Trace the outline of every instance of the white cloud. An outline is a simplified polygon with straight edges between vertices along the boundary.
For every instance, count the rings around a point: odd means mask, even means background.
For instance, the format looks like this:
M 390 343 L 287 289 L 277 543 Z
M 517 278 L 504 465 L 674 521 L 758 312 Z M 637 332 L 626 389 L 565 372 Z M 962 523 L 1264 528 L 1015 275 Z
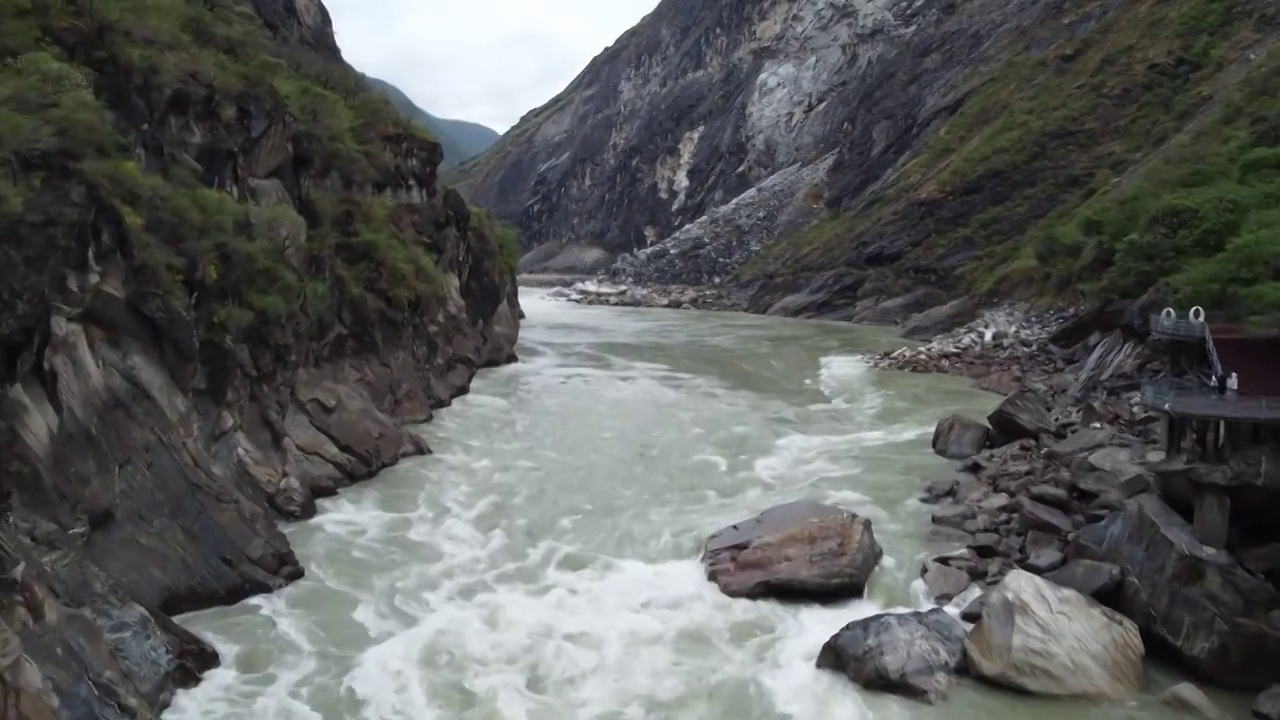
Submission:
M 657 5 L 657 0 L 326 0 L 339 44 L 347 61 L 363 72 L 395 84 L 424 109 L 436 115 L 479 122 L 503 133 L 528 110 L 538 107 L 564 88 L 595 56 Z

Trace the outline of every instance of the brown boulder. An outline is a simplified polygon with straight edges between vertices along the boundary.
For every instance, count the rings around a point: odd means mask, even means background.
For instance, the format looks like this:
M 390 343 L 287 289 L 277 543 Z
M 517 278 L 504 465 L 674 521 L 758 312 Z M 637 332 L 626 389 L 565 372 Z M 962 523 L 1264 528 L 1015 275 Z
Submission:
M 845 509 L 806 500 L 799 500 L 768 509 L 753 518 L 736 523 L 713 534 L 706 542 L 702 558 L 709 579 L 717 584 L 722 592 L 731 597 L 758 598 L 770 597 L 819 600 L 835 600 L 860 596 L 883 553 L 874 537 L 870 520 Z

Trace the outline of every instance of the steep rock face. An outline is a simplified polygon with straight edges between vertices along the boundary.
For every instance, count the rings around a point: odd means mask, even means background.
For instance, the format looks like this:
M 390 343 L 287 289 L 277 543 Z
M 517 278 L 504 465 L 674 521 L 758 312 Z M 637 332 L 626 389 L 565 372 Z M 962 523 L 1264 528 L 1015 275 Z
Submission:
M 0 452 L 0 718 L 155 718 L 180 688 L 219 662 L 215 651 L 168 617 L 279 588 L 304 574 L 276 522 L 314 513 L 314 500 L 428 448 L 401 423 L 422 421 L 465 390 L 476 370 L 512 360 L 519 322 L 512 253 L 500 245 L 500 229 L 435 180 L 441 146 L 418 136 L 368 93 L 337 52 L 326 11 L 317 0 L 221 0 L 178 5 L 101 0 L 92 3 L 38 4 L 6 18 L 0 42 L 0 155 L 5 161 L 0 196 Z
M 674 238 L 669 252 L 653 251 L 645 258 L 663 266 L 633 270 L 645 279 L 695 281 L 726 278 L 776 232 L 799 228 L 814 218 L 828 194 L 871 186 L 963 99 L 962 79 L 1007 38 L 1065 4 L 1048 0 L 953 2 L 949 0 L 875 0 L 839 1 L 757 0 L 733 3 L 667 1 L 598 57 L 561 95 L 526 116 L 490 151 L 458 172 L 475 201 L 519 225 L 528 246 L 565 242 L 589 242 L 619 255 Z M 692 261 L 661 263 L 674 252 Z M 737 200 L 730 213 L 712 211 Z M 709 215 L 700 228 L 689 224 Z
M 890 323 L 896 319 L 864 312 L 924 286 L 935 290 L 934 306 L 970 294 L 1071 301 L 1138 296 L 1163 281 L 1179 304 L 1208 306 L 1245 317 L 1280 318 L 1271 272 L 1257 261 L 1280 252 L 1280 237 L 1269 217 L 1278 183 L 1270 172 L 1280 140 L 1279 6 L 1267 0 L 1018 0 L 1011 2 L 932 0 L 757 0 L 734 4 L 668 1 L 596 59 L 560 96 L 529 114 L 490 151 L 456 173 L 476 200 L 522 228 L 528 247 L 543 247 L 522 269 L 612 273 L 620 281 L 663 284 L 732 283 L 746 287 L 749 311 Z

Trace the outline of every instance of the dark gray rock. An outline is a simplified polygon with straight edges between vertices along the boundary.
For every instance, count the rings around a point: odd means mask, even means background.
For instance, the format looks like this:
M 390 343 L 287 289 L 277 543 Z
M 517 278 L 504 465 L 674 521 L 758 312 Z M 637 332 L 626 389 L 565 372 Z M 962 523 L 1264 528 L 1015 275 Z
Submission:
M 1061 488 L 1051 485 L 1037 485 L 1027 488 L 1026 495 L 1030 498 L 1045 505 L 1067 511 L 1071 510 L 1072 502 L 1069 493 Z
M 1010 549 L 1006 539 L 995 533 L 988 533 L 975 534 L 969 546 L 979 558 L 991 558 L 1001 556 L 1008 557 Z
M 973 542 L 973 536 L 968 533 L 956 528 L 935 525 L 931 525 L 926 534 L 926 539 L 933 543 L 962 546 L 967 546 Z
M 856 323 L 885 325 L 898 323 L 936 304 L 945 300 L 945 296 L 934 287 L 920 287 L 905 294 L 886 299 L 872 298 L 858 305 L 859 309 L 848 319 Z
M 919 313 L 913 316 L 904 323 L 901 330 L 903 337 L 915 340 L 929 340 L 940 334 L 945 333 L 965 325 L 976 318 L 978 309 L 975 301 L 968 297 L 963 297 Z
M 1050 456 L 1060 460 L 1066 460 L 1096 449 L 1115 441 L 1116 432 L 1106 428 L 1084 428 L 1053 444 L 1048 447 L 1048 452 Z
M 1034 501 L 1026 497 L 1019 497 L 1018 502 L 1018 514 L 1019 520 L 1023 527 L 1029 530 L 1038 530 L 1064 537 L 1074 530 L 1074 525 L 1070 517 L 1061 511 Z
M 1117 565 L 1089 560 L 1072 560 L 1062 567 L 1046 574 L 1044 578 L 1056 584 L 1070 588 L 1094 599 L 1107 606 L 1114 606 L 1116 596 L 1123 578 L 1123 571 Z
M 931 703 L 941 700 L 952 685 L 963 663 L 965 634 L 963 626 L 942 609 L 935 608 L 925 612 L 877 615 L 849 623 L 827 641 L 819 653 L 817 667 L 842 672 L 854 682 L 868 689 L 888 692 Z
M 1048 549 L 1057 550 L 1062 550 L 1063 544 L 1062 540 L 1057 536 L 1036 530 L 1032 530 L 1027 533 L 1024 542 L 1024 551 L 1028 556 L 1040 550 Z
M 1065 563 L 1065 557 L 1060 551 L 1048 549 L 1042 549 L 1031 554 L 1025 561 L 1020 564 L 1023 569 L 1038 575 L 1043 575 L 1059 568 Z
M 1230 554 L 1200 544 L 1190 524 L 1153 494 L 1143 494 L 1129 500 L 1122 512 L 1080 530 L 1071 546 L 1072 556 L 1119 565 L 1125 575 L 1115 607 L 1138 622 L 1145 636 L 1151 638 L 1153 651 L 1161 652 L 1193 672 L 1198 678 L 1235 690 L 1261 690 L 1273 684 L 1275 667 L 1280 667 L 1280 632 L 1273 617 L 1280 608 L 1280 595 L 1270 584 L 1246 572 Z
M 870 520 L 844 509 L 807 500 L 798 500 L 768 509 L 753 518 L 736 523 L 715 533 L 706 541 L 702 558 L 709 578 L 728 596 L 750 598 L 775 597 L 820 600 L 831 600 L 860 596 L 883 553 L 874 536 Z
M 945 527 L 960 528 L 968 521 L 975 517 L 976 511 L 970 506 L 953 503 L 939 506 L 933 510 L 932 517 L 933 524 Z
M 1022 390 L 1007 396 L 996 409 L 988 417 L 988 423 L 992 430 L 1008 441 L 1023 439 L 1036 439 L 1043 435 L 1055 433 L 1056 426 L 1049 414 L 1043 399 Z
M 970 574 L 965 570 L 935 561 L 928 561 L 922 569 L 922 576 L 929 598 L 938 604 L 946 604 L 962 593 L 970 585 Z
M 931 481 L 926 487 L 923 495 L 920 501 L 930 504 L 935 504 L 946 498 L 950 497 L 955 493 L 957 482 L 954 478 Z
M 986 447 L 990 430 L 987 426 L 978 421 L 959 415 L 950 415 L 937 424 L 931 442 L 934 453 L 948 459 L 964 459 L 976 455 Z

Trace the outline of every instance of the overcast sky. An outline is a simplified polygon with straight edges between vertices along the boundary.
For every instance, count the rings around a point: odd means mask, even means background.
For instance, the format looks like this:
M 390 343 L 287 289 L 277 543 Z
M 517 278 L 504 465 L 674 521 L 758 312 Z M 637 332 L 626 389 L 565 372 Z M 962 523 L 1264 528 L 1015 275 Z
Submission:
M 543 104 L 566 86 L 590 60 L 657 5 L 658 0 L 324 0 L 334 21 L 336 37 L 347 61 L 361 71 L 396 85 L 422 108 L 438 116 L 475 121 L 504 132 L 527 111 Z

